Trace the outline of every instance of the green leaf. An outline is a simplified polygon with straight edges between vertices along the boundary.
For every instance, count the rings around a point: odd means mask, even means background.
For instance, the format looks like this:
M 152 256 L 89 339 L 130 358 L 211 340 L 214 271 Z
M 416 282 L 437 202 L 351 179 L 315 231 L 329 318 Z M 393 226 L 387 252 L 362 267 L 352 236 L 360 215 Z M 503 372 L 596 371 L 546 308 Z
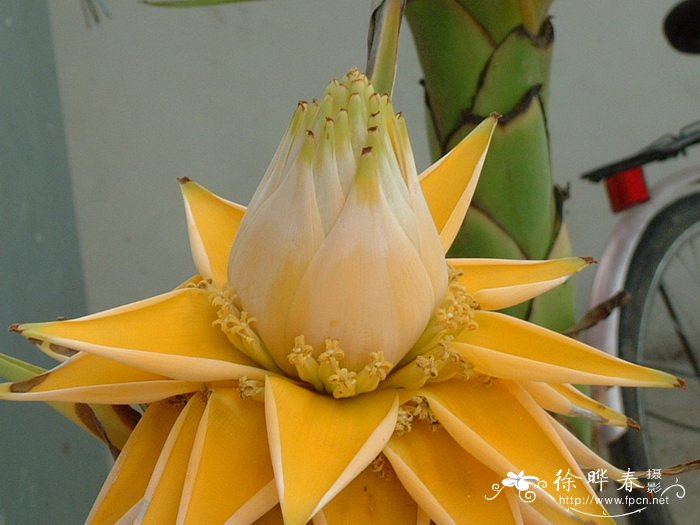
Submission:
M 32 364 L 4 354 L 0 354 L 0 377 L 12 382 L 21 381 L 28 379 L 36 375 L 43 373 L 45 369 Z

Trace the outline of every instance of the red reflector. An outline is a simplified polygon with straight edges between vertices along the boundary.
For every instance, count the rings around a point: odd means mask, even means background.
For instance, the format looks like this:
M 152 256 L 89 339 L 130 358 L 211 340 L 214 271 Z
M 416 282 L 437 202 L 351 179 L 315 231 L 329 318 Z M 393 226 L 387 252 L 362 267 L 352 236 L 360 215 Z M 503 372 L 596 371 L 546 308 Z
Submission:
M 609 198 L 612 210 L 616 213 L 650 199 L 642 167 L 635 167 L 619 173 L 607 179 L 606 184 Z

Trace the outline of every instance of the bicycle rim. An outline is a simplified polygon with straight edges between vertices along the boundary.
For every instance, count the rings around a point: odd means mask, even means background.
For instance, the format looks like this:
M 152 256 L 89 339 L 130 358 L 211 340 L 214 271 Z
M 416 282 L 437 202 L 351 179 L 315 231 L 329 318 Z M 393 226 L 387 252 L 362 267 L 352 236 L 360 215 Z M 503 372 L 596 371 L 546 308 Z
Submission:
M 700 452 L 700 193 L 675 201 L 657 215 L 644 233 L 630 265 L 625 286 L 632 295 L 632 301 L 621 310 L 619 340 L 620 356 L 627 360 L 667 371 L 686 380 L 689 388 L 683 390 L 623 389 L 623 401 L 626 413 L 640 423 L 642 432 L 629 431 L 610 448 L 613 457 L 621 466 L 639 470 L 659 469 L 697 458 Z M 679 480 L 684 492 L 682 499 L 679 492 L 671 489 L 665 494 L 670 496 L 667 504 L 646 503 L 632 509 L 646 508 L 634 516 L 633 523 L 668 524 L 700 523 L 700 481 L 697 476 L 687 476 Z M 652 480 L 664 488 L 675 483 L 675 479 Z

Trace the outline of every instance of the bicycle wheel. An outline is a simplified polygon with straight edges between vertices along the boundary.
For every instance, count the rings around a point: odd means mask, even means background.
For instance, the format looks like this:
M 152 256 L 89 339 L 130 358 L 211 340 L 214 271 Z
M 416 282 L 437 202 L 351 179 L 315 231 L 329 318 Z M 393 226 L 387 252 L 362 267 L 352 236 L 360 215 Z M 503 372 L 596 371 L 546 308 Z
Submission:
M 652 221 L 643 235 L 632 259 L 624 288 L 632 294 L 631 300 L 620 312 L 619 335 L 619 349 L 621 358 L 666 371 L 687 380 L 688 388 L 684 390 L 623 389 L 623 402 L 626 413 L 641 424 L 641 432 L 629 431 L 610 447 L 612 458 L 622 469 L 645 470 L 665 467 L 698 458 L 700 449 L 700 193 L 676 201 L 660 212 Z M 631 516 L 633 523 L 662 525 L 700 523 L 700 481 L 697 476 L 689 476 L 680 481 L 686 491 L 682 499 L 672 493 L 668 504 L 644 503 L 629 510 L 645 509 Z M 656 480 L 664 488 L 676 480 Z

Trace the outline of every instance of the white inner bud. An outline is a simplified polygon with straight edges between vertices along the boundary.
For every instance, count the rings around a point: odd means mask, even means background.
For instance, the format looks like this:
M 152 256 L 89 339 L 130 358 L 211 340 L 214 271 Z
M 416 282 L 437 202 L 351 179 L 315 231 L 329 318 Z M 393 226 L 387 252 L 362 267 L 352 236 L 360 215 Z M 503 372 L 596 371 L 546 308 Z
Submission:
M 364 367 L 378 361 L 371 356 L 381 352 L 387 363 L 397 363 L 412 349 L 447 291 L 447 270 L 439 238 L 421 191 L 402 117 L 395 115 L 388 97 L 377 94 L 365 76 L 354 69 L 341 79 L 330 84 L 319 102 L 301 103 L 244 219 L 230 257 L 229 281 L 240 299 L 241 309 L 256 319 L 255 329 L 278 367 L 294 376 L 321 374 L 307 357 L 287 358 L 299 334 L 304 334 L 305 344 L 313 348 L 320 368 L 326 367 L 321 356 L 327 338 L 338 341 L 344 352 L 342 366 L 332 374 L 335 388 L 349 393 L 360 383 L 366 388 L 382 375 Z

